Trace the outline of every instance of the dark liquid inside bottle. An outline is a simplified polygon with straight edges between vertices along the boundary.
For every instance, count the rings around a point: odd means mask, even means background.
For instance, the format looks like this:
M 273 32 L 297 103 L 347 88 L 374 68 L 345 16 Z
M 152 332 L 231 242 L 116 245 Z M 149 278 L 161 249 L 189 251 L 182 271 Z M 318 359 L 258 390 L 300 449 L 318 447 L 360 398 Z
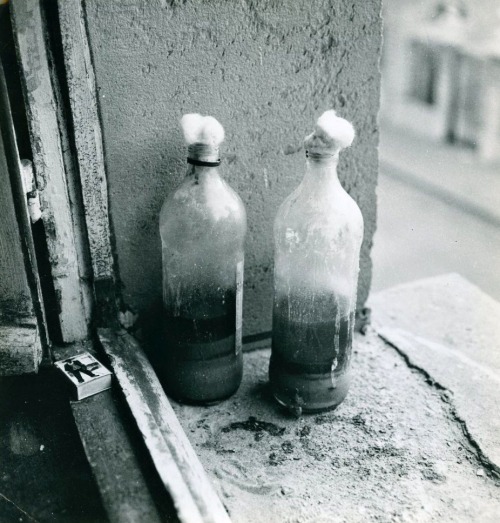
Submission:
M 281 296 L 274 308 L 273 323 L 272 353 L 270 364 L 270 379 L 272 391 L 277 401 L 288 407 L 300 407 L 305 411 L 317 411 L 336 408 L 346 396 L 349 385 L 349 367 L 352 345 L 354 314 L 345 310 L 345 301 L 332 294 L 315 299 L 309 312 L 307 304 L 303 304 L 306 313 L 302 315 L 293 313 L 300 305 L 302 299 L 298 296 Z M 319 318 L 327 318 L 321 321 L 310 321 L 309 318 Z
M 220 401 L 232 395 L 239 387 L 242 377 L 242 358 L 241 345 L 236 338 L 236 305 L 235 294 L 232 290 L 213 293 L 202 293 L 185 302 L 189 303 L 182 307 L 179 314 L 175 315 L 169 310 L 164 309 L 164 335 L 166 346 L 162 371 L 163 381 L 168 393 L 177 400 L 188 403 L 208 404 Z

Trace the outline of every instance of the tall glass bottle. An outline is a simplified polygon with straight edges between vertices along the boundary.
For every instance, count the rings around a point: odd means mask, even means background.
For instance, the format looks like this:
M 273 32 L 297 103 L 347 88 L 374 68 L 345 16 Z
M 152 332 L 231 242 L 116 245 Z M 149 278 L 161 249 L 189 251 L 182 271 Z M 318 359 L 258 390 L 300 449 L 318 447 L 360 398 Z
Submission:
M 163 272 L 163 296 L 165 339 L 167 345 L 160 364 L 160 375 L 167 391 L 171 396 L 183 402 L 208 404 L 227 398 L 237 390 L 242 378 L 242 308 L 244 245 L 246 230 L 246 213 L 241 199 L 219 175 L 219 145 L 225 136 L 222 127 L 214 118 L 197 115 L 185 115 L 181 122 L 188 145 L 188 167 L 186 177 L 178 188 L 167 197 L 160 214 L 160 229 L 162 244 Z
M 342 402 L 348 391 L 350 376 L 350 361 L 355 313 L 360 250 L 363 234 L 363 219 L 357 204 L 342 187 L 337 176 L 337 167 L 340 150 L 350 145 L 354 137 L 354 130 L 349 122 L 336 116 L 335 111 L 327 111 L 318 120 L 315 131 L 305 139 L 306 157 L 306 173 L 300 185 L 284 202 L 279 209 L 274 226 L 275 248 L 274 295 L 272 352 L 269 372 L 272 392 L 276 400 L 296 413 L 318 411 L 335 408 Z

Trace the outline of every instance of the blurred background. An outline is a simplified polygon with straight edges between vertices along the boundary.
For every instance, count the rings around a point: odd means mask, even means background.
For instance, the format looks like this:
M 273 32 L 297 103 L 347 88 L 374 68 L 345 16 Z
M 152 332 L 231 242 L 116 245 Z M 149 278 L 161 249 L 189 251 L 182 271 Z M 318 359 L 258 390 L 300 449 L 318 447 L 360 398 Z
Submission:
M 380 116 L 380 167 L 378 189 L 378 221 L 372 254 L 374 270 L 372 292 L 403 282 L 449 272 L 458 272 L 496 299 L 500 299 L 500 81 L 500 5 L 497 0 L 418 1 L 404 0 L 384 0 L 384 43 L 381 61 L 382 89 Z
M 254 324 L 258 326 L 261 297 L 271 301 L 271 226 L 277 202 L 282 200 L 296 182 L 289 176 L 271 178 L 278 164 L 286 175 L 296 161 L 304 130 L 311 128 L 310 114 L 321 115 L 322 102 L 337 100 L 346 117 L 359 121 L 359 160 L 352 166 L 364 183 L 353 183 L 351 188 L 367 195 L 375 183 L 374 125 L 378 90 L 376 71 L 379 35 L 378 0 L 357 3 L 338 0 L 336 15 L 290 0 L 292 28 L 279 5 L 271 2 L 264 18 L 252 2 L 217 3 L 222 13 L 201 2 L 210 17 L 200 16 L 189 2 L 171 2 L 180 17 L 172 20 L 170 11 L 136 0 L 117 3 L 116 13 L 112 2 L 86 0 L 87 31 L 91 32 L 100 87 L 99 92 L 109 150 L 107 160 L 113 168 L 110 178 L 118 215 L 114 225 L 121 228 L 122 276 L 128 258 L 128 299 L 146 303 L 159 292 L 160 258 L 158 243 L 152 240 L 157 231 L 157 213 L 168 188 L 185 169 L 180 133 L 167 142 L 165 128 L 182 114 L 212 104 L 234 133 L 234 144 L 246 144 L 238 158 L 238 190 L 246 191 L 256 219 L 252 282 L 245 294 L 255 293 Z M 383 0 L 384 44 L 381 62 L 382 77 L 380 159 L 377 231 L 374 239 L 372 292 L 417 279 L 455 271 L 500 301 L 500 17 L 500 0 Z M 33 519 L 27 511 L 42 521 L 84 521 L 90 513 L 95 521 L 105 520 L 99 494 L 82 449 L 69 406 L 48 371 L 39 377 L 2 378 L 0 396 L 0 522 Z M 0 0 L 5 10 L 0 20 L 0 53 L 10 76 L 17 77 L 18 69 L 6 0 Z M 59 30 L 54 8 L 65 3 L 47 0 L 43 3 L 49 28 Z M 346 43 L 357 34 L 361 42 L 344 60 Z M 16 84 L 14 109 L 24 114 L 20 85 Z M 23 158 L 31 157 L 29 140 L 18 143 Z M 245 113 L 247 124 L 242 126 L 231 111 Z M 51 43 L 61 62 L 62 41 Z M 363 199 L 372 220 L 373 197 Z M 239 26 L 226 14 L 234 8 Z M 210 76 L 197 74 L 208 66 L 212 64 Z M 274 146 L 279 139 L 283 142 L 285 154 Z M 268 103 L 261 109 L 264 84 Z M 303 86 L 309 86 L 312 96 L 304 96 Z M 287 109 L 304 106 L 299 115 Z M 274 124 L 263 135 L 264 122 Z M 231 162 L 236 160 L 235 150 L 229 150 Z M 254 159 L 256 150 L 262 150 L 258 163 Z M 287 142 L 291 135 L 297 136 L 297 143 Z M 262 48 L 271 50 L 263 59 Z M 27 0 L 20 5 L 39 5 Z M 164 176 L 164 165 L 172 165 Z

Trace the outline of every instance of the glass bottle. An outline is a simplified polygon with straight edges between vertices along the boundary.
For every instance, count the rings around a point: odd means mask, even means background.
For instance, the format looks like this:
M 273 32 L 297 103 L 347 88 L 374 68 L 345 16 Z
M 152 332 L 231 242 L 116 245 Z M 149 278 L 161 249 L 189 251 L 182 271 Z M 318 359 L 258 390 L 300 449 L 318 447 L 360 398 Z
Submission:
M 160 375 L 168 393 L 177 400 L 188 403 L 211 404 L 227 398 L 237 390 L 242 378 L 242 316 L 244 243 L 246 231 L 246 212 L 241 199 L 219 174 L 219 144 L 223 137 L 223 129 L 215 119 L 198 115 L 185 115 L 182 121 L 184 133 L 188 143 L 188 167 L 186 177 L 177 189 L 166 198 L 160 214 L 160 229 L 162 244 L 163 278 L 163 310 L 166 347 L 160 365 Z M 187 128 L 190 119 L 195 120 L 194 129 Z
M 280 207 L 274 225 L 275 251 L 272 352 L 269 372 L 272 392 L 276 400 L 296 414 L 332 409 L 343 401 L 349 389 L 351 351 L 355 313 L 360 250 L 363 234 L 363 219 L 357 204 L 342 187 L 337 176 L 337 167 L 340 149 L 350 145 L 354 137 L 354 130 L 349 122 L 336 116 L 334 111 L 327 111 L 318 121 L 315 132 L 306 138 L 306 173 L 301 183 Z

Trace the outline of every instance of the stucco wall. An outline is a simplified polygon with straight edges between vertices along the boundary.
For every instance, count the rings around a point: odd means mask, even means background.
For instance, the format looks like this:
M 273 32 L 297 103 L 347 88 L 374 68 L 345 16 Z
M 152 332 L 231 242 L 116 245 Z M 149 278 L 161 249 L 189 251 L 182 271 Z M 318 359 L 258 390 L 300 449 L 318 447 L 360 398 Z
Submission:
M 353 147 L 344 153 L 340 167 L 341 180 L 360 205 L 365 219 L 365 239 L 362 251 L 359 302 L 366 301 L 371 277 L 370 247 L 375 228 L 378 130 L 376 121 L 379 99 L 378 61 L 381 42 L 380 0 L 352 1 L 339 0 L 237 1 L 121 1 L 85 0 L 86 17 L 100 100 L 112 220 L 124 301 L 136 311 L 143 311 L 161 295 L 161 258 L 157 216 L 164 198 L 179 182 L 185 174 L 185 151 L 178 121 L 185 111 L 214 115 L 226 127 L 223 173 L 227 181 L 239 192 L 247 207 L 249 226 L 246 255 L 244 324 L 246 334 L 270 330 L 272 293 L 272 226 L 278 206 L 300 181 L 304 166 L 303 139 L 323 110 L 333 108 L 353 122 L 358 134 Z

